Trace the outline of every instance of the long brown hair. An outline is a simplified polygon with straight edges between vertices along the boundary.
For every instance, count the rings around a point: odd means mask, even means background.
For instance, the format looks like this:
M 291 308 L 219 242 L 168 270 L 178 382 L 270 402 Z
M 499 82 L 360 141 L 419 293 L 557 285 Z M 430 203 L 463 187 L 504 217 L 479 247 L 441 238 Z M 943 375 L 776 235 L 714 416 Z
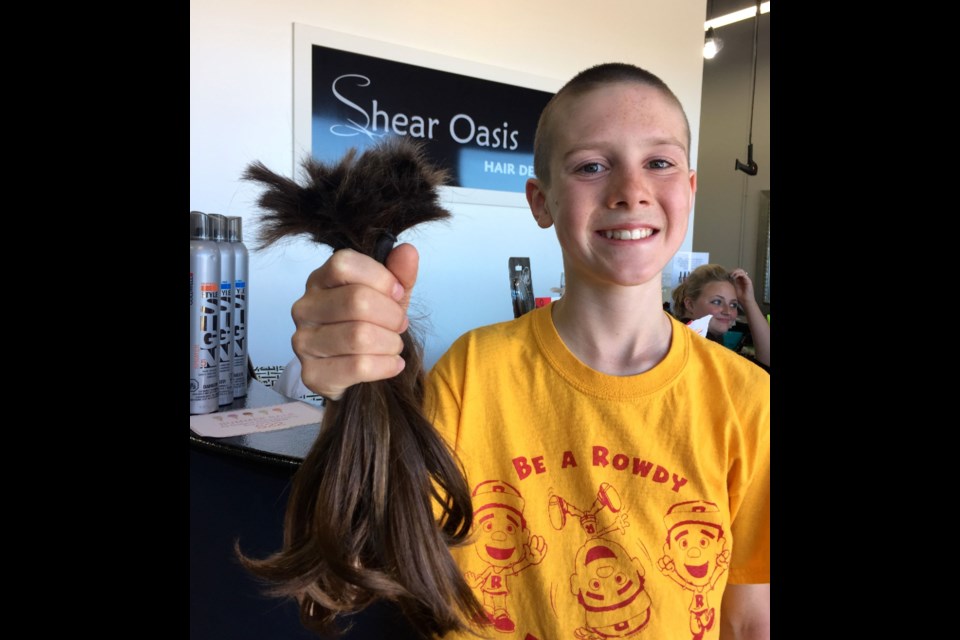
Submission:
M 283 549 L 264 559 L 250 559 L 235 548 L 245 568 L 270 584 L 269 593 L 296 598 L 304 626 L 319 633 L 336 632 L 337 615 L 357 612 L 380 598 L 394 602 L 413 625 L 427 635 L 469 629 L 465 621 L 485 619 L 480 605 L 448 550 L 466 541 L 473 519 L 469 488 L 458 460 L 423 413 L 424 379 L 421 343 L 407 330 L 402 334 L 405 369 L 395 378 L 351 386 L 339 401 L 328 401 L 319 435 L 293 479 L 285 516 Z M 328 166 L 309 157 L 302 163 L 308 180 L 304 187 L 256 162 L 247 167 L 244 178 L 267 186 L 258 203 L 265 212 L 260 219 L 260 249 L 291 235 L 305 234 L 335 250 L 348 247 L 384 261 L 399 233 L 417 224 L 449 218 L 449 212 L 440 206 L 436 188 L 446 181 L 449 174 L 428 164 L 422 146 L 406 138 L 389 138 L 359 155 L 353 148 L 338 162 Z M 437 505 L 442 513 L 438 523 L 433 510 Z

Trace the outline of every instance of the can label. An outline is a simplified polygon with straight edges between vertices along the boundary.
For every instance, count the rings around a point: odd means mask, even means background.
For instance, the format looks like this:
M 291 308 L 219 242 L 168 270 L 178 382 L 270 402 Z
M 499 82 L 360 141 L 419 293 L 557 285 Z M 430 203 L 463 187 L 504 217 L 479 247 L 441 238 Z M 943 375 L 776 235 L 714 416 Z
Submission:
M 219 338 L 219 375 L 220 379 L 219 398 L 219 405 L 230 404 L 233 400 L 233 382 L 232 378 L 233 368 L 233 342 L 232 338 L 233 332 L 232 326 L 233 304 L 231 293 L 233 284 L 229 281 L 221 281 L 220 289 L 219 309 L 220 313 Z
M 246 394 L 247 360 L 246 320 L 247 312 L 246 281 L 238 278 L 235 282 L 233 313 L 233 387 L 234 397 L 240 397 Z
M 192 345 L 191 388 L 191 401 L 203 401 L 219 398 L 219 374 L 218 361 L 220 308 L 219 307 L 219 288 L 217 282 L 200 282 L 199 287 L 199 306 L 194 310 L 197 314 L 199 342 Z

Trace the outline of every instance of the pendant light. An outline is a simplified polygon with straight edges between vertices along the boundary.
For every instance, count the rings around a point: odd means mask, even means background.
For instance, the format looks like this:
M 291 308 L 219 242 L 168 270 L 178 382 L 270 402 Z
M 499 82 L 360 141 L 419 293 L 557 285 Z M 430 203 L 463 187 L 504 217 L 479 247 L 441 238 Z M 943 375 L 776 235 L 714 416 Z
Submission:
M 703 50 L 703 55 L 705 59 L 713 59 L 723 46 L 723 40 L 714 34 L 714 28 L 711 26 L 706 32 Z M 708 21 L 713 13 L 712 11 L 713 1 L 710 0 L 708 6 Z
M 713 59 L 723 46 L 723 41 L 721 38 L 714 36 L 714 28 L 710 27 L 707 31 L 703 51 L 704 58 L 709 59 Z
M 751 176 L 755 176 L 758 172 L 758 165 L 753 159 L 752 129 L 753 127 L 754 105 L 756 90 L 757 59 L 758 38 L 761 0 L 757 0 L 757 9 L 755 17 L 755 23 L 753 47 L 753 71 L 750 120 L 747 161 L 746 163 L 742 163 L 736 158 L 735 170 L 739 170 Z

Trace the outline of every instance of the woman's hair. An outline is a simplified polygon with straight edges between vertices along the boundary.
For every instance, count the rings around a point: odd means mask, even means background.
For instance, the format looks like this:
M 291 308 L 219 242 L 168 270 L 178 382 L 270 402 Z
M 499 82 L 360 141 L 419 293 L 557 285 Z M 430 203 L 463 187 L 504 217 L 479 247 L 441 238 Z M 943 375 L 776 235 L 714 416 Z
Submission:
M 604 63 L 589 68 L 580 72 L 570 80 L 548 101 L 539 118 L 534 140 L 534 173 L 545 185 L 550 183 L 549 169 L 554 135 L 553 120 L 560 103 L 567 99 L 581 96 L 599 87 L 617 83 L 634 83 L 654 87 L 672 101 L 683 116 L 685 128 L 688 161 L 691 134 L 688 119 L 680 101 L 664 81 L 653 73 L 631 64 L 621 63 Z
M 465 541 L 473 521 L 470 490 L 455 455 L 422 412 L 425 387 L 421 345 L 408 328 L 402 335 L 405 369 L 394 378 L 350 386 L 339 401 L 328 401 L 318 437 L 294 477 L 286 509 L 283 548 L 265 559 L 251 559 L 236 549 L 242 565 L 270 585 L 269 593 L 298 600 L 302 625 L 321 634 L 336 633 L 338 615 L 357 612 L 379 599 L 392 601 L 424 636 L 469 628 L 464 620 L 484 620 L 483 610 L 448 549 Z M 448 218 L 451 214 L 440 206 L 436 187 L 447 181 L 447 173 L 428 165 L 422 146 L 406 138 L 389 138 L 356 157 L 354 148 L 338 163 L 328 166 L 309 158 L 302 163 L 308 178 L 305 187 L 272 172 L 258 162 L 250 165 L 243 177 L 267 186 L 258 203 L 262 209 L 259 249 L 288 236 L 304 234 L 335 249 L 351 248 L 384 262 L 400 232 L 419 223 Z
M 728 282 L 735 286 L 735 280 L 725 268 L 718 264 L 704 264 L 694 269 L 673 291 L 672 296 L 673 300 L 672 313 L 678 320 L 685 321 L 691 320 L 689 313 L 684 304 L 686 297 L 694 300 L 698 299 L 707 285 L 713 282 Z

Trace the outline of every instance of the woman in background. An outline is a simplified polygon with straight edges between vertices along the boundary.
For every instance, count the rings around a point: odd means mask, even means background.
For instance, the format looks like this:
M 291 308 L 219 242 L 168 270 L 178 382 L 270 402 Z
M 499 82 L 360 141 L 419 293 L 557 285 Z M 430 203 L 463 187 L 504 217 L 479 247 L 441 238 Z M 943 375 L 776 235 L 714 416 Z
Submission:
M 755 298 L 753 284 L 746 271 L 741 268 L 728 272 L 723 266 L 716 264 L 705 264 L 693 270 L 673 292 L 673 315 L 684 323 L 712 315 L 707 332 L 707 338 L 723 344 L 723 336 L 737 323 L 738 310 L 742 309 L 746 317 L 755 350 L 755 361 L 769 371 L 770 363 L 770 327 Z

